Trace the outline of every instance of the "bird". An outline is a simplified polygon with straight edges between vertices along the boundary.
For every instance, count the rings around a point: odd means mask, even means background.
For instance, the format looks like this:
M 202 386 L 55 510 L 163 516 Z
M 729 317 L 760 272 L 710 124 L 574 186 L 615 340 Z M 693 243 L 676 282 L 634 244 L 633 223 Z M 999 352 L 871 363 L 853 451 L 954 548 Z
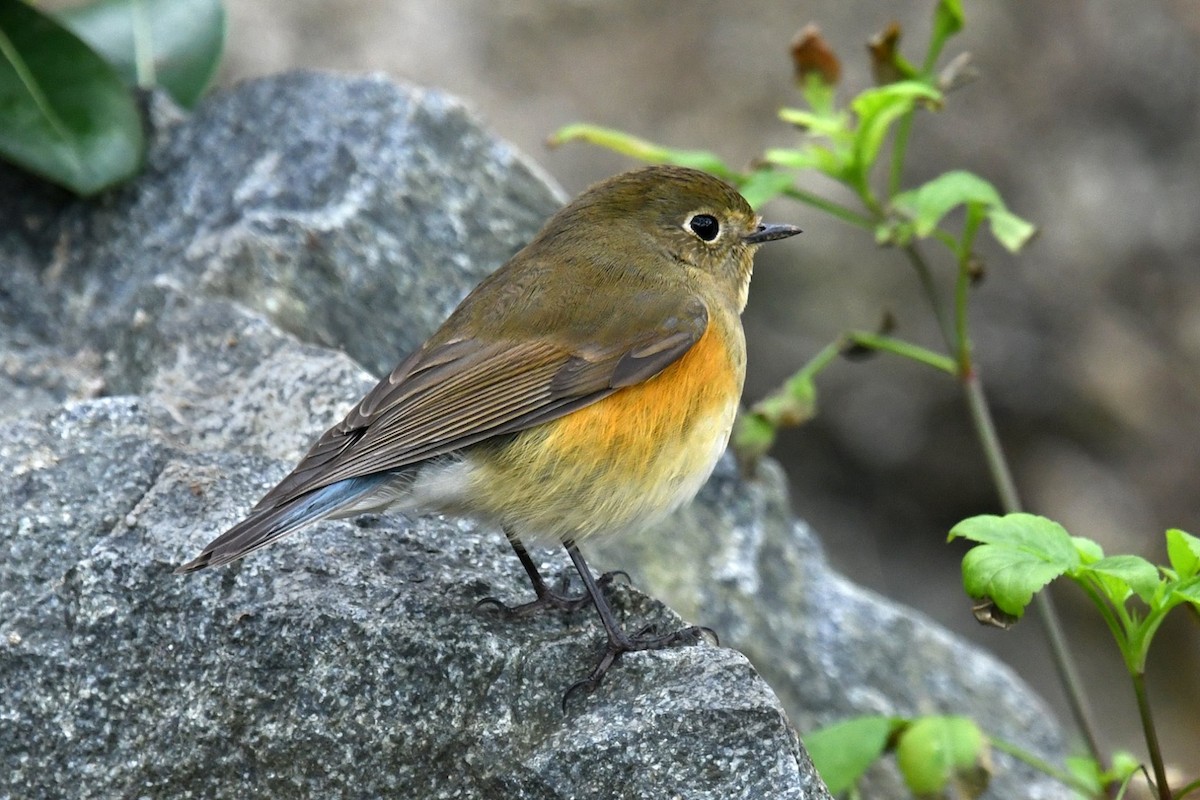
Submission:
M 593 691 L 622 654 L 695 642 L 710 630 L 695 625 L 662 636 L 647 628 L 634 635 L 623 631 L 603 591 L 615 574 L 594 577 L 578 546 L 593 537 L 641 531 L 695 497 L 728 444 L 740 401 L 747 364 L 741 314 L 747 302 L 755 252 L 760 245 L 801 233 L 792 225 L 766 224 L 731 184 L 698 169 L 658 164 L 624 172 L 592 185 L 550 218 L 529 243 L 473 289 L 435 332 L 318 439 L 294 468 L 239 521 L 175 571 L 185 573 L 231 563 L 316 521 L 396 508 L 470 517 L 501 528 L 532 584 L 534 599 L 511 607 L 491 596 L 479 602 L 512 619 L 552 609 L 595 608 L 608 641 L 592 670 L 563 694 L 563 708 L 576 690 Z M 527 551 L 525 542 L 562 544 L 584 585 L 578 597 L 550 587 Z

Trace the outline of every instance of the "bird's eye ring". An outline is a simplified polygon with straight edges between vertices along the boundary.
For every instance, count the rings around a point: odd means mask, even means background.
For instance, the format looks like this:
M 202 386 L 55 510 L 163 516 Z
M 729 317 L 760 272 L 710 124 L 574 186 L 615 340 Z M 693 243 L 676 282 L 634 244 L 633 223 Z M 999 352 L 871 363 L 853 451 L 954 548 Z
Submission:
M 687 223 L 687 227 L 702 240 L 706 242 L 710 242 L 714 240 L 720 232 L 720 224 L 715 216 L 708 214 L 696 214 L 689 219 Z

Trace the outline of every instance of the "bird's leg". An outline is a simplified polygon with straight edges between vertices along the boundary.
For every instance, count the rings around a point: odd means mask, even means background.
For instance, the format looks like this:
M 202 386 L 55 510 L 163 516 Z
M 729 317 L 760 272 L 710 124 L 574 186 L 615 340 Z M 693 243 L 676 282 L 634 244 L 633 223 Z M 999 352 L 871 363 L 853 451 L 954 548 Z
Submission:
M 613 611 L 601 589 L 601 582 L 594 578 L 582 555 L 573 541 L 567 540 L 564 545 L 581 578 L 606 631 L 608 640 L 602 657 L 587 677 L 571 685 L 564 694 L 562 702 L 564 714 L 569 698 L 577 691 L 591 692 L 599 685 L 609 669 L 625 652 L 656 649 L 697 642 L 707 634 L 717 640 L 715 632 L 708 628 L 700 626 L 689 626 L 666 635 L 653 635 L 653 628 L 647 627 L 632 637 L 622 629 L 617 622 Z
M 524 617 L 549 609 L 573 612 L 593 602 L 591 594 L 586 592 L 578 596 L 571 596 L 566 593 L 568 582 L 565 575 L 559 591 L 551 590 L 522 543 L 513 533 L 505 530 L 508 540 L 530 579 L 536 599 L 520 605 L 510 606 L 494 597 L 486 597 L 477 602 L 476 608 L 491 607 L 507 618 Z M 618 576 L 629 577 L 625 572 L 616 571 L 603 574 L 597 583 L 600 588 L 608 585 Z

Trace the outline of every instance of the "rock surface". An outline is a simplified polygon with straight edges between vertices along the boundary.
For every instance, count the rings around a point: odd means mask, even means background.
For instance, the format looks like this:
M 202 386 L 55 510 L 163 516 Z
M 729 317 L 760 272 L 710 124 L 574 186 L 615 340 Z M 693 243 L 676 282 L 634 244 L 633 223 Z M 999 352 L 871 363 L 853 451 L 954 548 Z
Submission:
M 78 202 L 5 170 L 3 260 L 16 266 L 3 277 L 7 382 L 0 443 L 0 609 L 2 796 L 700 797 L 827 797 L 775 695 L 740 652 L 704 645 L 628 657 L 601 690 L 560 710 L 562 691 L 589 669 L 600 639 L 587 613 L 508 623 L 472 609 L 483 595 L 523 599 L 529 590 L 500 533 L 461 522 L 393 516 L 323 526 L 301 541 L 228 569 L 177 577 L 171 569 L 239 515 L 373 380 L 347 356 L 306 342 L 336 344 L 380 370 L 421 340 L 479 278 L 507 258 L 560 203 L 553 190 L 523 158 L 487 134 L 458 103 L 437 93 L 402 89 L 382 80 L 292 74 L 216 96 L 185 122 L 154 100 L 155 144 L 146 175 L 96 204 Z M 624 586 L 613 601 L 636 621 L 680 626 L 669 609 Z
M 828 569 L 814 537 L 791 517 L 777 471 L 746 482 L 724 463 L 693 508 L 666 523 L 660 535 L 627 539 L 598 554 L 693 621 L 719 629 L 723 643 L 628 655 L 596 693 L 559 710 L 561 691 L 589 667 L 600 639 L 590 613 L 506 623 L 472 609 L 481 596 L 523 599 L 529 590 L 500 533 L 459 521 L 391 515 L 325 524 L 227 569 L 178 577 L 170 570 L 247 509 L 373 381 L 354 361 L 382 373 L 427 334 L 474 283 L 518 248 L 560 201 L 534 167 L 485 132 L 455 100 L 378 79 L 297 74 L 251 83 L 211 98 L 186 121 L 153 100 L 154 146 L 145 176 L 97 202 L 80 202 L 0 168 L 0 299 L 0 341 L 5 345 L 0 403 L 0 708 L 1 796 L 284 796 L 827 798 L 794 732 L 856 713 L 971 713 L 994 732 L 1057 761 L 1064 739 L 1044 708 L 1007 670 L 914 614 L 858 589 Z M 999 757 L 989 798 L 1068 797 L 1066 790 Z M 675 613 L 627 586 L 617 586 L 613 602 L 630 624 L 680 625 Z M 897 796 L 894 776 L 874 775 L 866 797 Z M 552 572 L 566 565 L 558 555 L 538 553 Z
M 492 593 L 515 598 L 526 592 L 499 536 L 440 520 L 390 520 L 328 526 L 299 547 L 285 548 L 236 568 L 192 576 L 175 576 L 172 566 L 254 498 L 259 484 L 244 477 L 270 475 L 283 465 L 253 455 L 179 450 L 153 419 L 164 411 L 145 399 L 111 398 L 70 405 L 49 418 L 9 425 L 0 435 L 11 467 L 27 469 L 4 488 L 3 526 L 16 532 L 4 561 L 5 609 L 0 674 L 4 689 L 5 794 L 17 797 L 125 796 L 590 797 L 824 797 L 777 700 L 743 656 L 730 649 L 691 647 L 629 659 L 599 693 L 572 702 L 567 716 L 559 708 L 559 695 L 592 657 L 597 635 L 588 615 L 511 624 L 472 610 L 476 599 Z M 665 626 L 681 624 L 667 609 L 629 590 L 617 595 L 622 609 Z

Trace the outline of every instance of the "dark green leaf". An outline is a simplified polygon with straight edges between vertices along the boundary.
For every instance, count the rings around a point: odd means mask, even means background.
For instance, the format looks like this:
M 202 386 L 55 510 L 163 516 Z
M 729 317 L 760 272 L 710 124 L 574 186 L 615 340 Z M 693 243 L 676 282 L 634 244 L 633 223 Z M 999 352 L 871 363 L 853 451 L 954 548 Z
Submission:
M 82 195 L 91 195 L 132 176 L 140 166 L 144 149 L 141 121 L 134 99 L 112 68 L 69 31 L 20 0 L 0 0 L 0 119 L 0 155 L 29 170 Z
M 66 10 L 59 17 L 61 22 L 110 62 L 129 84 L 143 87 L 158 86 L 164 87 L 180 105 L 189 108 L 193 106 L 214 75 L 222 52 L 225 34 L 225 15 L 221 0 L 100 0 L 87 5 Z
M 985 766 L 988 757 L 986 739 L 976 724 L 967 717 L 947 716 L 920 717 L 900 733 L 896 749 L 897 763 L 910 790 L 917 796 L 940 795 L 952 784 L 959 790 L 954 795 L 962 797 L 978 797 L 986 787 L 989 775 Z
M 864 716 L 847 720 L 803 735 L 803 742 L 819 774 L 831 793 L 836 795 L 851 788 L 862 775 L 883 752 L 889 736 L 897 723 L 892 718 L 880 716 Z
M 1167 551 L 1170 563 L 1180 579 L 1190 578 L 1200 573 L 1200 539 L 1179 529 L 1171 529 L 1166 532 Z

